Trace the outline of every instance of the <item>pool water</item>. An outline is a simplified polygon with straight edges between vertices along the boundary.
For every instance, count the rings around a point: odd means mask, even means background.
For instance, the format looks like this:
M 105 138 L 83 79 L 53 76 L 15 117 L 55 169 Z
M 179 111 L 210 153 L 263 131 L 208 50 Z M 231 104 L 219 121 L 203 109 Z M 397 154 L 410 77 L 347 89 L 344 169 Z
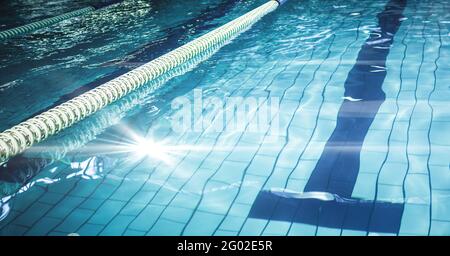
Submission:
M 0 168 L 0 235 L 7 235 L 295 235 L 450 235 L 450 113 L 447 108 L 450 96 L 450 1 L 386 0 L 290 0 L 224 46 L 206 53 L 178 70 L 159 79 L 83 121 L 3 164 Z M 127 1 L 21 36 L 0 42 L 0 129 L 5 129 L 116 77 L 173 49 L 263 4 L 264 0 L 142 1 Z M 0 11 L 0 30 L 87 6 L 87 1 L 60 1 L 5 4 Z

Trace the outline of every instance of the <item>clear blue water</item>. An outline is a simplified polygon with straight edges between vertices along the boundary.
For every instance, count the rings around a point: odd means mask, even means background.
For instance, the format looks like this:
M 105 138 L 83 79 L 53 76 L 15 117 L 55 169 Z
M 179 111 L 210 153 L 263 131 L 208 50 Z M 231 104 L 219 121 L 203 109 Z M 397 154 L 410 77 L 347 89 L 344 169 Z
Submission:
M 0 235 L 239 235 L 450 235 L 450 113 L 447 108 L 450 97 L 450 1 L 386 0 L 363 0 L 297 1 L 291 0 L 214 53 L 207 54 L 178 73 L 156 81 L 67 130 L 4 164 L 0 169 L 1 210 Z M 260 5 L 266 1 L 205 0 L 193 5 L 191 1 L 128 1 L 22 36 L 0 42 L 0 129 L 5 129 L 159 56 Z M 25 3 L 2 6 L 0 13 L 15 13 L 0 16 L 0 30 L 86 6 L 87 1 L 29 1 Z M 239 113 L 239 108 L 230 110 L 228 99 L 249 110 L 234 126 L 220 126 L 229 123 L 226 113 Z M 197 104 L 201 92 L 200 112 L 182 112 L 173 105 L 180 101 Z M 181 116 L 196 124 L 187 129 L 177 129 L 172 122 Z M 266 103 L 270 110 L 264 119 Z

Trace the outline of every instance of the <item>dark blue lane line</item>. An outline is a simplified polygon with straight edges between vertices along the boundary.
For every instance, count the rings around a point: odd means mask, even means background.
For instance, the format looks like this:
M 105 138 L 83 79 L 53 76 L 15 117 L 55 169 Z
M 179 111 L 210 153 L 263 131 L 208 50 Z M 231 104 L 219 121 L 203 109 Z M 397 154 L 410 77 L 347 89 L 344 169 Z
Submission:
M 386 60 L 395 35 L 400 26 L 407 0 L 390 0 L 386 5 L 384 10 L 378 14 L 378 29 L 373 31 L 360 50 L 355 64 L 350 72 L 344 85 L 345 89 L 344 95 L 356 100 L 344 100 L 338 113 L 336 127 L 325 146 L 324 150 L 304 189 L 305 192 L 325 192 L 336 195 L 341 198 L 351 198 L 359 170 L 361 148 L 365 137 L 381 105 L 385 99 L 385 94 L 382 89 L 382 85 L 386 76 Z M 249 217 L 306 223 L 320 226 L 345 229 L 362 230 L 372 232 L 398 233 L 403 212 L 403 204 L 384 202 L 375 202 L 355 199 L 345 200 L 322 201 L 315 199 L 298 199 L 278 196 L 268 191 L 261 191 L 257 197 L 250 212 Z M 369 217 L 373 218 L 369 224 Z
M 360 152 L 365 137 L 381 105 L 385 99 L 385 94 L 381 88 L 386 75 L 386 60 L 393 42 L 393 38 L 400 25 L 403 11 L 406 0 L 390 0 L 384 11 L 378 15 L 380 31 L 372 32 L 360 51 L 355 64 L 350 72 L 344 85 L 345 89 L 344 95 L 361 101 L 344 100 L 338 113 L 336 127 L 328 141 L 320 158 L 305 187 L 305 191 L 324 191 L 340 195 L 341 197 L 350 198 L 354 187 L 359 169 Z

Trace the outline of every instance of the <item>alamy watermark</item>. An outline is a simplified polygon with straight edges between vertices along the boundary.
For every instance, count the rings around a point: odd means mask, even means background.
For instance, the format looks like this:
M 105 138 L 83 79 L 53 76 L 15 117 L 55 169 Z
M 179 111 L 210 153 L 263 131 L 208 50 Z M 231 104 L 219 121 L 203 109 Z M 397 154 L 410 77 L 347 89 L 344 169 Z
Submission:
M 171 104 L 172 109 L 174 113 L 171 118 L 171 126 L 173 131 L 178 133 L 191 132 L 201 132 L 205 133 L 210 132 L 253 132 L 261 134 L 277 134 L 279 129 L 279 97 L 258 97 L 248 96 L 244 97 L 238 96 L 225 97 L 211 96 L 204 97 L 202 89 L 195 89 L 193 92 L 193 97 L 181 96 L 174 99 Z

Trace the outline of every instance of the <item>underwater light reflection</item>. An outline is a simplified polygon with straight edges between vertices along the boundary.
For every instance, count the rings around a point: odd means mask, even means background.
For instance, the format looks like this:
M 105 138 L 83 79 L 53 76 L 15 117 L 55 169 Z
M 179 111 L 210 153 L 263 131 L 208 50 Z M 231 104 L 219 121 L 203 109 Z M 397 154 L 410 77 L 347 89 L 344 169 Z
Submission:
M 173 163 L 173 160 L 170 154 L 170 150 L 168 146 L 164 145 L 164 143 L 159 143 L 154 141 L 150 139 L 140 139 L 136 144 L 132 145 L 131 146 L 131 150 L 137 154 L 137 156 L 142 157 L 152 157 L 161 160 L 167 164 L 169 164 Z

